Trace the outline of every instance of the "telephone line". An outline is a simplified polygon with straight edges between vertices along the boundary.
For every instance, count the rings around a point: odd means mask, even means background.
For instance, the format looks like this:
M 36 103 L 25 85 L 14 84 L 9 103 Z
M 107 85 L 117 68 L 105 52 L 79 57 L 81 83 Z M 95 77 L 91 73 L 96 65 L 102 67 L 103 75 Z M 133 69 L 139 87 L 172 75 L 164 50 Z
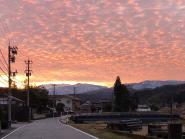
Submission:
M 8 69 L 4 64 L 0 58 L 0 63 L 1 61 L 2 65 L 7 72 L 8 70 Z
M 1 68 L 3 67 L 0 67 L 0 70 L 8 77 L 7 73 Z
M 8 65 L 7 61 L 6 61 L 1 49 L 0 48 L 0 52 L 6 65 L 8 66 Z

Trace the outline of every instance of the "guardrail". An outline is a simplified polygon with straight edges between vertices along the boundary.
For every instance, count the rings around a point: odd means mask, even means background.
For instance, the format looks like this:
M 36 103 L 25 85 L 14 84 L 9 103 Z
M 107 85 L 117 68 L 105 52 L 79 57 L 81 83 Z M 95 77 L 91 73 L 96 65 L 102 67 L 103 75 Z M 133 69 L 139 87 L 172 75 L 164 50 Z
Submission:
M 71 121 L 72 120 L 76 123 L 92 122 L 101 121 L 109 122 L 110 121 L 118 121 L 132 119 L 138 119 L 142 121 L 144 123 L 167 122 L 171 120 L 171 119 L 175 120 L 180 119 L 180 116 L 177 114 L 169 115 L 171 114 L 154 113 L 110 113 L 106 114 L 89 114 L 75 115 L 71 117 Z

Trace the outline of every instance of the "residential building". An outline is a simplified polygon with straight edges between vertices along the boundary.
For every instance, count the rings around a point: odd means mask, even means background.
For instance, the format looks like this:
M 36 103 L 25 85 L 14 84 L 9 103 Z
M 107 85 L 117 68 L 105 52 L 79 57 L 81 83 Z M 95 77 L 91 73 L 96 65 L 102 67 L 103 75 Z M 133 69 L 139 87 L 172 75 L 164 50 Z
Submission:
M 55 97 L 55 101 L 56 105 L 60 103 L 64 104 L 64 111 L 67 112 L 78 112 L 80 109 L 81 100 L 79 98 L 69 95 L 56 95 Z
M 15 97 L 11 96 L 11 103 L 12 105 L 23 106 L 24 105 L 24 101 Z M 0 98 L 0 105 L 7 105 L 8 103 L 8 97 L 2 96 Z

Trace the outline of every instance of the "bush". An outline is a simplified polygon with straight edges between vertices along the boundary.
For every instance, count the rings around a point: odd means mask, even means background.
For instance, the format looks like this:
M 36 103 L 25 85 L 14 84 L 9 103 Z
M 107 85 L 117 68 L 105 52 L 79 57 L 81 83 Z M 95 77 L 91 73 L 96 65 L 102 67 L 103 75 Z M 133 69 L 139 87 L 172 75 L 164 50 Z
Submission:
M 160 108 L 156 105 L 150 105 L 151 110 L 154 111 L 158 111 Z

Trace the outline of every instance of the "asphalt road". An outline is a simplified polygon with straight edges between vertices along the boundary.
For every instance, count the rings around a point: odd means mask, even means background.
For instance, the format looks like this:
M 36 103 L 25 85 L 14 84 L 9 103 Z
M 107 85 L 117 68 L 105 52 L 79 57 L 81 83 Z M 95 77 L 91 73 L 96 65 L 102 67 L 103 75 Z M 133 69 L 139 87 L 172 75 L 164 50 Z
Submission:
M 52 119 L 47 119 L 35 121 L 16 130 L 11 134 L 6 137 L 2 138 L 5 139 L 97 139 L 94 137 L 79 131 L 67 125 L 60 123 L 57 118 L 50 118 Z

